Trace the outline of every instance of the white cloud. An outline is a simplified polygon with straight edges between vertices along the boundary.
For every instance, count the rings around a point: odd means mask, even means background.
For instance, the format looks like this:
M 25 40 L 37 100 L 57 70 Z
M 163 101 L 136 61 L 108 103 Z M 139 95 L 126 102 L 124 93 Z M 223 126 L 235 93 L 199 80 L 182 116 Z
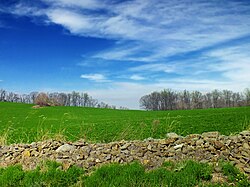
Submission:
M 97 1 L 98 0 L 81 0 L 83 1 L 75 0 L 41 0 L 49 4 L 52 4 L 53 6 L 66 7 L 78 7 L 86 9 L 92 9 L 101 8 L 102 3 Z
M 55 9 L 47 11 L 47 16 L 49 17 L 50 21 L 50 22 L 62 25 L 73 33 L 77 33 L 86 31 L 87 30 L 91 30 L 93 26 L 91 21 L 88 17 L 78 13 L 70 11 L 66 9 Z
M 140 81 L 141 80 L 145 80 L 146 78 L 142 76 L 138 75 L 134 75 L 130 76 L 130 79 L 133 80 Z
M 41 10 L 30 6 L 18 6 L 11 12 L 25 15 L 25 14 L 38 16 L 43 15 L 48 16 L 48 22 L 61 25 L 67 29 L 73 34 L 84 36 L 88 36 L 126 41 L 127 42 L 117 43 L 116 47 L 97 54 L 100 58 L 117 60 L 121 56 L 124 60 L 143 61 L 157 61 L 168 56 L 189 51 L 195 50 L 209 46 L 248 34 L 250 29 L 250 7 L 246 4 L 239 2 L 229 1 L 222 6 L 216 1 L 209 1 L 207 2 L 200 0 L 193 2 L 192 0 L 166 1 L 158 0 L 157 3 L 150 0 L 140 0 L 126 1 L 118 3 L 114 1 L 88 0 L 81 1 L 73 0 L 42 0 L 47 3 L 48 7 Z M 136 55 L 145 51 L 152 51 L 142 57 Z M 130 50 L 130 45 L 132 40 L 135 45 L 136 50 Z M 124 47 L 123 51 L 119 52 L 120 47 Z
M 81 78 L 91 80 L 89 81 L 100 82 L 109 82 L 111 81 L 107 79 L 104 75 L 100 74 L 84 74 L 80 76 Z
M 174 66 L 176 65 L 165 64 L 161 63 L 163 64 L 147 64 L 134 67 L 130 68 L 129 71 L 136 72 L 150 72 L 148 71 L 155 72 L 163 72 L 170 73 L 175 72 L 176 67 Z
M 248 88 L 250 85 L 250 56 L 249 52 L 250 44 L 245 44 L 239 46 L 239 45 L 231 47 L 227 47 L 223 49 L 221 49 L 215 50 L 207 54 L 210 58 L 215 58 L 217 59 L 217 63 L 215 63 L 208 65 L 207 70 L 208 68 L 211 72 L 212 71 L 220 72 L 220 74 L 229 80 L 232 81 L 240 83 L 244 83 L 248 84 Z

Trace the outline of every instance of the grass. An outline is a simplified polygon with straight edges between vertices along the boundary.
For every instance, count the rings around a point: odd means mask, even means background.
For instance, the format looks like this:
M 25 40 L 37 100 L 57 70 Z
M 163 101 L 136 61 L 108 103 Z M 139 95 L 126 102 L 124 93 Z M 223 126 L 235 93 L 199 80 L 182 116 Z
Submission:
M 231 163 L 223 163 L 222 166 L 222 170 L 225 176 L 226 175 L 228 177 L 228 181 L 232 183 L 237 182 L 237 186 L 244 187 L 246 187 L 250 186 L 250 183 L 246 175 L 240 172 L 238 168 L 234 167 Z
M 172 168 L 163 166 L 160 168 L 152 171 L 146 172 L 144 167 L 138 163 L 134 163 L 125 165 L 112 164 L 112 165 L 105 166 L 101 168 L 96 171 L 91 175 L 84 178 L 83 184 L 87 186 L 101 186 L 105 187 L 112 186 L 156 186 L 154 187 L 161 186 L 173 186 L 177 187 L 182 186 L 186 186 L 188 187 L 197 185 L 203 181 L 207 181 L 211 179 L 211 175 L 212 171 L 208 165 L 194 162 L 192 161 L 188 161 L 180 164 L 184 165 L 179 171 L 174 168 L 179 166 L 173 166 Z
M 144 111 L 103 109 L 70 107 L 48 107 L 36 109 L 32 108 L 32 105 L 16 103 L 0 103 L 0 145 L 11 143 L 40 141 L 45 139 L 68 140 L 73 141 L 82 138 L 88 141 L 99 142 L 107 142 L 125 139 L 125 140 L 144 139 L 149 137 L 158 138 L 164 138 L 166 133 L 171 132 L 175 132 L 183 136 L 194 133 L 201 133 L 207 131 L 219 131 L 221 134 L 228 135 L 249 129 L 250 125 L 250 107 L 217 109 L 195 110 L 161 111 Z M 231 185 L 241 187 L 250 185 L 249 181 L 245 175 L 241 173 L 238 169 L 228 163 L 223 163 L 220 165 L 222 173 L 225 177 L 227 181 L 223 183 L 213 183 L 211 180 L 213 170 L 212 166 L 192 161 L 186 161 L 178 163 L 173 163 L 169 162 L 165 163 L 158 169 L 151 171 L 146 171 L 144 167 L 138 163 L 133 163 L 122 165 L 115 164 L 107 165 L 97 169 L 89 174 L 85 174 L 84 169 L 73 166 L 66 171 L 62 170 L 62 165 L 54 162 L 46 162 L 40 165 L 36 170 L 30 171 L 24 171 L 21 166 L 17 165 L 4 168 L 0 168 L 0 186 L 6 187 L 15 186 L 70 186 L 74 187 L 87 186 L 172 186 L 178 187 L 193 186 L 229 186 Z
M 45 164 L 40 167 L 37 167 L 37 169 L 32 171 L 24 171 L 20 165 L 10 166 L 7 168 L 0 168 L 0 186 L 3 187 L 16 187 L 21 186 L 25 187 L 36 186 L 60 187 L 71 186 L 79 181 L 84 172 L 83 169 L 74 166 L 70 167 L 67 171 L 62 171 L 64 170 L 60 169 L 61 165 L 55 162 L 46 162 Z
M 90 187 L 143 187 L 147 186 L 158 187 L 162 186 L 175 187 L 188 187 L 201 186 L 206 187 L 213 186 L 230 186 L 245 187 L 250 186 L 250 184 L 245 175 L 241 173 L 233 166 L 228 163 L 223 163 L 222 168 L 222 172 L 226 180 L 222 183 L 214 183 L 212 180 L 213 169 L 211 165 L 190 161 L 186 161 L 177 163 L 169 162 L 164 163 L 160 168 L 150 171 L 146 171 L 143 165 L 139 164 L 138 162 L 122 165 L 116 164 L 112 164 L 100 167 L 91 173 L 85 173 L 83 169 L 73 166 L 66 170 L 62 170 L 62 165 L 55 162 L 48 161 L 41 164 L 37 169 L 30 171 L 24 171 L 20 165 L 11 166 L 7 168 L 0 168 L 0 186 L 3 187 L 28 187 L 32 186 L 55 187 L 65 187 L 69 186 L 74 187 L 79 187 L 83 186 Z
M 226 136 L 232 133 L 236 133 L 249 128 L 250 122 L 250 107 L 213 109 L 195 110 L 159 111 L 146 111 L 124 110 L 101 109 L 91 108 L 69 107 L 48 107 L 36 109 L 32 108 L 33 105 L 17 103 L 8 103 L 0 102 L 0 144 L 24 142 L 23 143 L 36 141 L 51 138 L 56 139 L 65 139 L 74 141 L 81 138 L 94 142 L 109 142 L 123 139 L 127 140 L 140 139 L 144 139 L 149 137 L 158 138 L 164 138 L 166 133 L 171 132 L 175 132 L 183 136 L 194 133 L 201 133 L 207 131 L 218 131 Z

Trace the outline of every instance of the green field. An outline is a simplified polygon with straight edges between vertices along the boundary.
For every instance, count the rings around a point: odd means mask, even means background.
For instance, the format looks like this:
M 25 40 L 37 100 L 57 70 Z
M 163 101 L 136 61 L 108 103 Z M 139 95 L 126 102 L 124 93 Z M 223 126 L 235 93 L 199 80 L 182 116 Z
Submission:
M 250 124 L 250 107 L 213 109 L 193 110 L 163 111 L 146 111 L 124 110 L 100 109 L 92 108 L 70 107 L 48 107 L 36 109 L 32 108 L 33 105 L 16 103 L 6 103 L 0 102 L 0 135 L 7 138 L 8 143 L 25 142 L 32 142 L 48 138 L 59 137 L 61 135 L 68 140 L 76 140 L 82 138 L 88 141 L 97 142 L 107 142 L 125 139 L 125 140 L 140 139 L 144 139 L 149 137 L 158 138 L 164 138 L 167 132 L 175 132 L 183 136 L 194 133 L 201 133 L 207 131 L 218 131 L 222 134 L 227 135 L 239 132 L 248 128 Z
M 151 137 L 156 138 L 164 138 L 167 132 L 175 132 L 183 136 L 193 133 L 200 133 L 208 131 L 218 131 L 222 134 L 227 135 L 236 133 L 250 128 L 250 107 L 234 108 L 194 110 L 162 111 L 144 111 L 122 110 L 70 107 L 48 107 L 36 109 L 32 108 L 33 105 L 14 103 L 0 103 L 0 144 L 37 141 L 52 138 L 64 139 L 73 141 L 82 138 L 94 142 L 108 142 L 118 140 L 122 140 L 143 139 Z M 54 162 L 50 163 L 46 166 L 42 166 L 32 171 L 24 171 L 20 165 L 12 166 L 5 168 L 0 168 L 0 185 L 4 187 L 15 186 L 80 186 L 171 186 L 175 187 L 204 186 L 229 186 L 232 184 L 235 186 L 249 186 L 250 183 L 246 176 L 229 163 L 220 163 L 221 172 L 225 177 L 225 181 L 217 182 L 212 181 L 214 170 L 213 165 L 198 163 L 191 161 L 185 161 L 178 163 L 165 163 L 159 168 L 149 172 L 145 170 L 144 166 L 138 163 L 133 163 L 122 165 L 114 164 L 103 166 L 97 169 L 90 175 L 85 175 L 84 168 L 79 168 L 74 166 L 65 171 L 58 169 L 60 164 Z

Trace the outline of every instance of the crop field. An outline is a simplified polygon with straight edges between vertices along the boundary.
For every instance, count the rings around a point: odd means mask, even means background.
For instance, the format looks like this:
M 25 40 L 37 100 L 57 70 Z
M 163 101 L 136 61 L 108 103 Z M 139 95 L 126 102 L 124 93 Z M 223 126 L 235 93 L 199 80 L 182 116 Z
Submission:
M 161 111 L 146 111 L 124 110 L 101 109 L 93 108 L 69 107 L 49 107 L 34 109 L 33 105 L 16 103 L 6 103 L 0 102 L 0 136 L 7 143 L 30 142 L 53 138 L 63 138 L 67 140 L 73 141 L 81 138 L 93 142 L 108 142 L 125 139 L 126 140 L 151 138 L 164 138 L 166 133 L 173 132 L 184 136 L 188 134 L 199 133 L 210 131 L 218 131 L 222 134 L 227 135 L 233 134 L 249 128 L 250 122 L 250 107 L 213 109 L 193 110 Z

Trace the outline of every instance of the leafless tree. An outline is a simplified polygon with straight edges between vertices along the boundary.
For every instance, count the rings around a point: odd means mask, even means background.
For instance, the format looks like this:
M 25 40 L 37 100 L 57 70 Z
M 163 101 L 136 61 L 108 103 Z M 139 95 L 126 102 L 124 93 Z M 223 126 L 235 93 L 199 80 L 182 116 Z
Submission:
M 148 110 L 164 110 L 187 109 L 191 109 L 214 108 L 227 107 L 246 106 L 250 106 L 250 89 L 245 89 L 244 94 L 237 92 L 235 93 L 229 90 L 222 90 L 224 91 L 214 90 L 204 94 L 198 91 L 194 91 L 190 93 L 189 91 L 185 90 L 181 92 L 175 92 L 170 89 L 166 89 L 160 92 L 154 92 L 150 94 L 141 97 L 140 104 L 141 108 Z

